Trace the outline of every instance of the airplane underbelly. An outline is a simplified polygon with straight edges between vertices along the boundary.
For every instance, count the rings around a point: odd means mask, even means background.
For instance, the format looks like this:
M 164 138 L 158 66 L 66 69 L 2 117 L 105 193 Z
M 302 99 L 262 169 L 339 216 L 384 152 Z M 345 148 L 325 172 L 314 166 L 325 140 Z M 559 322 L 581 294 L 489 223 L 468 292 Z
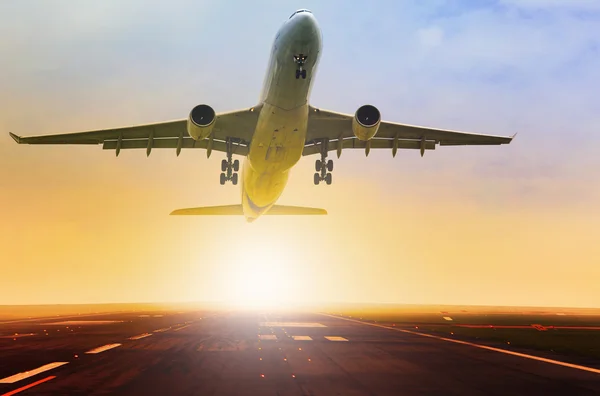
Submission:
M 277 200 L 283 191 L 287 183 L 290 168 L 300 160 L 304 147 L 307 127 L 308 109 L 307 105 L 290 110 L 284 110 L 264 102 L 243 170 L 243 177 L 242 201 L 246 217 L 257 217 L 271 207 Z
M 308 113 L 308 106 L 304 105 L 290 110 L 284 110 L 270 104 L 264 103 L 250 147 L 248 157 L 249 165 L 256 171 L 260 173 L 270 173 L 286 171 L 298 162 L 302 155 L 306 137 Z

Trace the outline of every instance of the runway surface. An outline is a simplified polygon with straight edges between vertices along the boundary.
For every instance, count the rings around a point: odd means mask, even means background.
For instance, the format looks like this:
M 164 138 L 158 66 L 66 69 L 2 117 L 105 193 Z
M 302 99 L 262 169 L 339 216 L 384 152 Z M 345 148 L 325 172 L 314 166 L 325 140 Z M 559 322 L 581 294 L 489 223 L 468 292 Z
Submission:
M 491 395 L 524 394 L 564 395 L 600 395 L 600 372 L 588 371 L 439 339 L 315 313 L 230 311 L 226 312 L 133 312 L 0 322 L 0 395 L 348 395 Z

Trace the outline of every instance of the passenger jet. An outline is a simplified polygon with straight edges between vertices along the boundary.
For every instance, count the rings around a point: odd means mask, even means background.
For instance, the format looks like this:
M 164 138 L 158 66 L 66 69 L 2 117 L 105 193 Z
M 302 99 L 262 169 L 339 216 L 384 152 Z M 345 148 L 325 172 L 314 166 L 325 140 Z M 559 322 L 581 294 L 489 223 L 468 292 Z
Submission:
M 329 185 L 332 181 L 333 161 L 327 157 L 334 150 L 339 158 L 345 149 L 363 150 L 367 156 L 371 149 L 389 149 L 394 157 L 399 149 L 417 149 L 422 157 L 425 151 L 435 149 L 436 145 L 494 145 L 510 143 L 513 137 L 494 136 L 431 128 L 381 121 L 380 111 L 373 105 L 367 104 L 359 107 L 353 115 L 329 111 L 311 106 L 308 101 L 322 50 L 322 34 L 315 18 L 310 10 L 302 9 L 293 13 L 276 34 L 260 99 L 257 105 L 242 110 L 217 113 L 209 105 L 201 104 L 192 109 L 187 119 L 136 126 L 75 133 L 23 137 L 9 133 L 18 144 L 102 144 L 104 149 L 115 150 L 117 157 L 123 149 L 145 149 L 148 156 L 153 149 L 173 148 L 178 156 L 182 149 L 202 148 L 210 158 L 212 151 L 224 152 L 226 157 L 221 164 L 220 184 L 238 184 L 239 159 L 233 159 L 233 155 L 245 157 L 242 172 L 241 205 L 233 205 L 182 209 L 173 211 L 171 215 L 243 215 L 250 222 L 262 215 L 301 215 L 328 214 L 322 209 L 275 205 L 287 182 L 290 170 L 303 156 L 315 154 L 321 156 L 315 163 L 314 185 L 324 182 Z

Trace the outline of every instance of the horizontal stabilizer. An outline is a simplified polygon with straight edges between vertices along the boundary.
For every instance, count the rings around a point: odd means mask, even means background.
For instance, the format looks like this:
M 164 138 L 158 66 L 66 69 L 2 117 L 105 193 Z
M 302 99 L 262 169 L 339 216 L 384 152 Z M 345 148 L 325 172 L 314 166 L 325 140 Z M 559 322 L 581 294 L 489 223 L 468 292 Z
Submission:
M 325 215 L 328 213 L 325 209 L 305 207 L 290 206 L 278 205 L 273 205 L 264 215 Z
M 244 215 L 242 205 L 227 205 L 223 206 L 201 207 L 192 208 L 179 209 L 172 212 L 171 215 Z M 262 215 L 326 215 L 327 211 L 324 209 L 292 206 L 274 205 L 265 213 Z

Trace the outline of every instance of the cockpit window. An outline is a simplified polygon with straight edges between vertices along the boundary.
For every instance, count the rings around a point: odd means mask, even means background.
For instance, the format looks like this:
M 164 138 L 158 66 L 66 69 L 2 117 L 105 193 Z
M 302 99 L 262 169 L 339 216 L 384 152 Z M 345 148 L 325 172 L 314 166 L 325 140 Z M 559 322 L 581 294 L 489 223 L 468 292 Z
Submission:
M 302 9 L 298 10 L 291 15 L 289 19 L 290 19 L 295 15 L 299 13 L 305 12 L 309 13 L 313 13 L 310 10 L 306 9 Z

